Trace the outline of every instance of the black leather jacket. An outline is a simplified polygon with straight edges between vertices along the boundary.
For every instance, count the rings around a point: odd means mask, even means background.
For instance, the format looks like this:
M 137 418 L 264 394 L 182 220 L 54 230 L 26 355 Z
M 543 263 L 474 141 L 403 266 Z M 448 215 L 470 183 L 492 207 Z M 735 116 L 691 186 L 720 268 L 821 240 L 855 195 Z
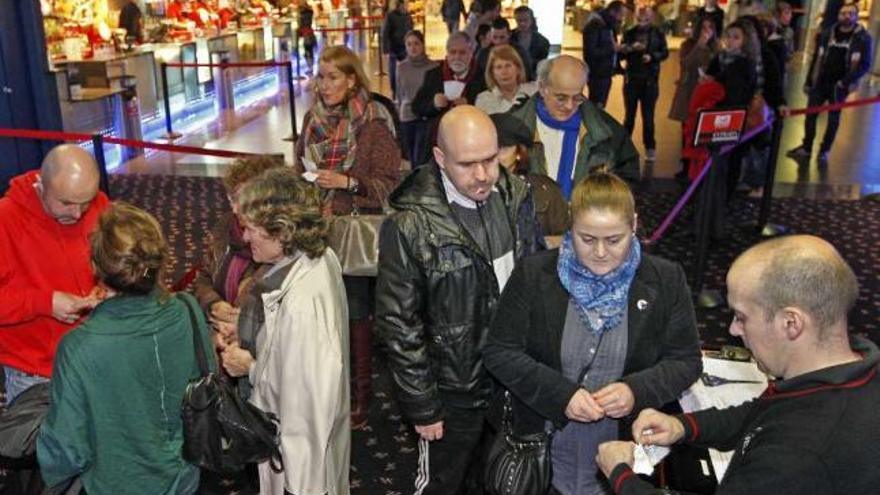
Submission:
M 396 211 L 383 225 L 381 232 L 376 305 L 376 334 L 386 347 L 397 398 L 404 417 L 415 425 L 431 424 L 444 419 L 444 404 L 460 408 L 487 408 L 492 391 L 492 382 L 483 366 L 481 352 L 500 294 L 492 265 L 466 231 L 455 219 L 444 192 L 437 165 L 433 162 L 414 171 L 390 196 L 390 204 Z M 502 169 L 497 188 L 506 206 L 507 217 L 491 222 L 488 229 L 513 229 L 515 242 L 514 255 L 517 260 L 543 247 L 530 193 L 526 183 Z

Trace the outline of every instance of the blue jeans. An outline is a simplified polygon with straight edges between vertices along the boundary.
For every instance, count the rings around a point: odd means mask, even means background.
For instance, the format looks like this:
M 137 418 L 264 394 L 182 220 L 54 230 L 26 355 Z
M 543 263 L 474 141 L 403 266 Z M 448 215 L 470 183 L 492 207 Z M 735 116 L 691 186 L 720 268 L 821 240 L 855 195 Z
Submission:
M 10 367 L 4 367 L 6 399 L 6 405 L 11 404 L 15 398 L 27 389 L 36 384 L 49 381 L 49 379 L 41 376 L 28 374 Z

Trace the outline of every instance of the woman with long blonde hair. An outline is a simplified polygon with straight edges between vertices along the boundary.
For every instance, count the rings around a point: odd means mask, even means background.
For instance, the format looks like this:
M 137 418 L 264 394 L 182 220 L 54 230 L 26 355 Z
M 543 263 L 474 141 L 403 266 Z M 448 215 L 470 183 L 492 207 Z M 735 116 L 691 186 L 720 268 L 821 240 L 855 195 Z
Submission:
M 386 107 L 372 97 L 367 76 L 357 55 L 345 46 L 332 46 L 324 49 L 319 58 L 315 103 L 304 118 L 302 135 L 297 143 L 295 168 L 301 173 L 314 164 L 316 177 L 315 184 L 322 190 L 325 212 L 334 215 L 348 215 L 354 212 L 379 213 L 387 196 L 396 186 L 400 175 L 401 151 L 395 134 L 394 119 Z M 371 392 L 372 320 L 373 280 L 366 277 L 345 277 L 346 287 L 349 298 L 353 356 L 355 363 L 355 404 L 352 412 L 354 428 L 365 426 L 368 415 Z

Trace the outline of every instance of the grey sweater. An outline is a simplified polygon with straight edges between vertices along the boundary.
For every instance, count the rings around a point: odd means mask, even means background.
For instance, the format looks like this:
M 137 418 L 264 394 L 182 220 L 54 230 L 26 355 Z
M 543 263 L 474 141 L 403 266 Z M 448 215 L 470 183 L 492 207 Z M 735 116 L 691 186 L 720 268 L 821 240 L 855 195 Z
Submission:
M 412 102 L 423 83 L 425 73 L 439 64 L 429 59 L 426 56 L 418 59 L 407 58 L 398 64 L 396 85 L 397 89 L 397 103 L 401 122 L 410 122 L 419 118 L 412 110 Z

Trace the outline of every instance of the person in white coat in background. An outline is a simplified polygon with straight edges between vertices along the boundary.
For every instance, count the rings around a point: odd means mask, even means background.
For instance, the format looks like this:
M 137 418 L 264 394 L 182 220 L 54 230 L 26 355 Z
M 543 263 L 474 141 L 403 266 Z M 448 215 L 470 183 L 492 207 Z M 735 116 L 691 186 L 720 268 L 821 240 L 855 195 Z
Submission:
M 246 184 L 237 199 L 246 242 L 250 243 L 255 261 L 272 265 L 254 288 L 255 294 L 251 308 L 243 307 L 239 323 L 240 344 L 226 346 L 221 355 L 223 366 L 231 376 L 247 376 L 251 386 L 250 401 L 258 407 L 279 416 L 283 470 L 275 473 L 267 461 L 259 465 L 260 493 L 264 495 L 349 495 L 350 428 L 348 312 L 340 264 L 332 250 L 327 248 L 328 223 L 321 213 L 320 190 L 288 169 L 275 169 L 266 172 Z

